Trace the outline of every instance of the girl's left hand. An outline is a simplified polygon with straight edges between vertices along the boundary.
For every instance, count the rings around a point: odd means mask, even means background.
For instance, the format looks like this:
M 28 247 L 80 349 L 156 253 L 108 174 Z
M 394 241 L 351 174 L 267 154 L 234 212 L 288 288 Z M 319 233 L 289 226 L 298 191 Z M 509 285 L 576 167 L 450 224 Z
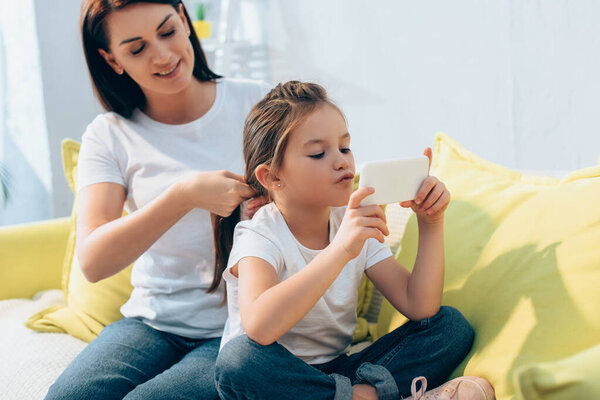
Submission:
M 450 200 L 450 193 L 443 183 L 433 176 L 428 176 L 423 182 L 414 200 L 409 201 L 399 202 L 400 206 L 406 208 L 410 207 L 417 215 L 418 221 L 426 223 L 435 223 L 443 220 L 444 212 L 449 204 Z M 429 159 L 431 167 L 432 152 L 431 148 L 427 148 L 424 153 Z

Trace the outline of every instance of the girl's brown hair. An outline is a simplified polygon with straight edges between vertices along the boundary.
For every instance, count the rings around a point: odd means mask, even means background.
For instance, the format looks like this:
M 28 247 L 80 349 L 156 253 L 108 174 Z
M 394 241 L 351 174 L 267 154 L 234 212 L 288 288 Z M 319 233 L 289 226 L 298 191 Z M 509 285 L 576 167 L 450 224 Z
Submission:
M 113 111 L 127 118 L 131 116 L 133 111 L 137 108 L 143 108 L 146 103 L 146 98 L 139 86 L 126 72 L 120 75 L 113 70 L 99 53 L 98 48 L 109 52 L 109 38 L 105 22 L 108 15 L 115 11 L 136 3 L 150 3 L 169 4 L 178 12 L 180 3 L 183 8 L 190 34 L 189 39 L 192 45 L 195 58 L 193 72 L 194 77 L 200 81 L 210 81 L 221 77 L 210 70 L 207 64 L 206 58 L 194 29 L 187 11 L 181 0 L 84 0 L 82 4 L 80 26 L 85 57 L 95 93 L 103 106 L 107 111 Z
M 264 196 L 271 200 L 268 190 L 261 185 L 255 174 L 255 170 L 260 164 L 269 165 L 271 174 L 276 174 L 282 165 L 285 152 L 291 131 L 296 127 L 310 114 L 321 105 L 328 104 L 339 110 L 327 96 L 325 89 L 318 84 L 295 81 L 291 81 L 278 85 L 253 107 L 245 122 L 243 134 L 243 154 L 245 162 L 245 182 L 255 190 L 258 196 Z M 208 290 L 209 294 L 218 288 L 221 281 L 223 272 L 226 267 L 233 242 L 233 235 L 235 226 L 240 220 L 240 206 L 229 217 L 216 216 L 214 222 L 215 268 L 213 281 Z

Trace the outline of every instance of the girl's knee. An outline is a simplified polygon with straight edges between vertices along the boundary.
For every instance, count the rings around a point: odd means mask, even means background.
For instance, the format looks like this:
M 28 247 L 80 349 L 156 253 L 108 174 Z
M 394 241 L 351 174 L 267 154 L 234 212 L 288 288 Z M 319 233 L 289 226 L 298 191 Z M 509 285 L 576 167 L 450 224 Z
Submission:
M 224 380 L 234 380 L 238 378 L 236 375 L 245 373 L 244 371 L 248 368 L 256 369 L 261 367 L 260 363 L 256 363 L 256 354 L 261 351 L 262 346 L 254 342 L 245 335 L 241 335 L 228 341 L 220 351 L 217 358 L 215 368 L 215 375 L 217 382 Z
M 438 325 L 446 334 L 446 336 L 462 343 L 469 348 L 471 347 L 474 337 L 474 330 L 460 311 L 453 307 L 447 306 L 442 306 L 437 314 L 433 318 L 437 320 Z

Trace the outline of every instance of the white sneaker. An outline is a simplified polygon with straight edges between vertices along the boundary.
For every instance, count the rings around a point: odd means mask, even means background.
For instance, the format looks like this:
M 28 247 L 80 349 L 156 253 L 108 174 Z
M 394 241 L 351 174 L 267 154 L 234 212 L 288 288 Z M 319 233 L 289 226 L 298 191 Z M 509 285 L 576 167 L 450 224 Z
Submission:
M 411 387 L 411 396 L 405 400 L 495 400 L 495 394 L 494 390 L 490 383 L 484 378 L 473 376 L 465 376 L 456 378 L 432 390 L 426 392 L 427 384 L 426 378 L 421 376 L 413 379 Z M 417 382 L 421 382 L 421 387 L 417 393 L 416 386 Z

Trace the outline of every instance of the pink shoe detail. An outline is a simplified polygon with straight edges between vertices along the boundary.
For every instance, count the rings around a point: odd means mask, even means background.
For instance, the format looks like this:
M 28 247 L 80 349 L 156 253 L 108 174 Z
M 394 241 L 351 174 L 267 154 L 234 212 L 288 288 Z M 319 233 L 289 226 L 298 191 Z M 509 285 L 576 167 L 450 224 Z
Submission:
M 489 382 L 483 378 L 474 376 L 465 376 L 456 378 L 430 391 L 426 391 L 427 386 L 427 382 L 426 378 L 421 376 L 413 379 L 411 386 L 411 397 L 405 400 L 495 400 L 495 393 L 493 388 Z M 416 387 L 417 382 L 421 382 L 421 388 L 417 392 Z

